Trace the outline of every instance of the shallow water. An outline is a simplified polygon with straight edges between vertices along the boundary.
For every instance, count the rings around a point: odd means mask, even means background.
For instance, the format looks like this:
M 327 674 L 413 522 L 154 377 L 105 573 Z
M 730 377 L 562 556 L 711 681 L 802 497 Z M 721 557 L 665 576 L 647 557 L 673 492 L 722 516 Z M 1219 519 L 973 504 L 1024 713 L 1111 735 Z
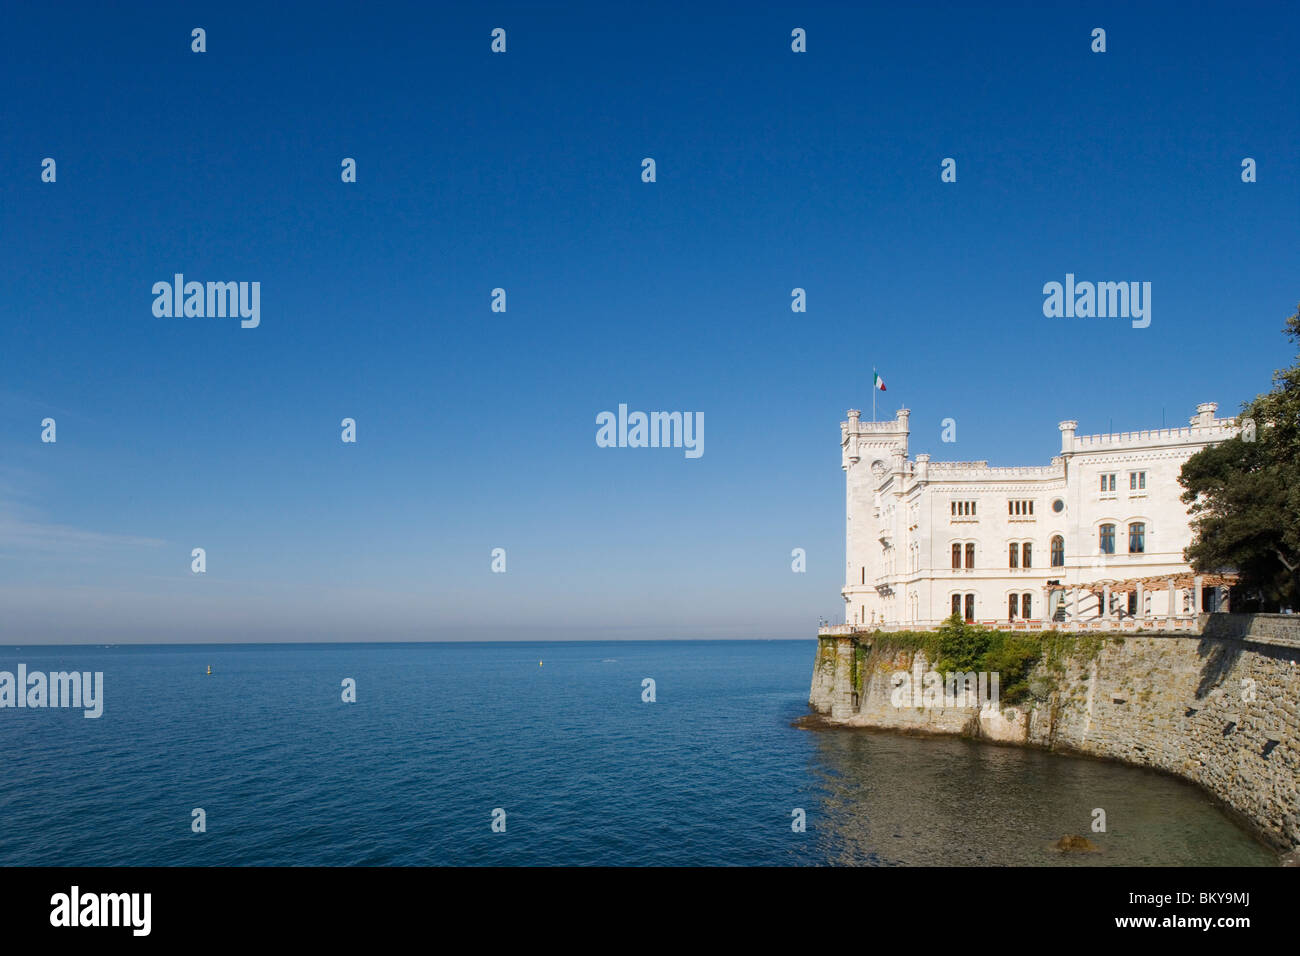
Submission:
M 165 646 L 0 648 L 0 669 L 104 671 L 106 703 L 99 720 L 62 710 L 0 709 L 0 864 L 84 865 L 768 864 L 1202 864 L 1271 865 L 1277 859 L 1193 786 L 1153 772 L 1092 760 L 946 738 L 909 737 L 862 730 L 804 730 L 792 725 L 805 714 L 816 641 L 682 642 L 504 644 Z M 1059 854 L 1050 845 L 1065 834 L 1088 835 L 1102 850 L 1095 854 Z M 341 681 L 356 679 L 357 703 L 341 701 Z M 192 809 L 205 810 L 207 832 L 191 832 Z M 1106 810 L 1106 833 L 1091 832 L 1094 808 Z M 807 831 L 792 831 L 793 810 L 806 811 Z M 505 810 L 505 833 L 491 830 L 495 809 Z M 641 700 L 646 677 L 655 680 L 655 702 Z

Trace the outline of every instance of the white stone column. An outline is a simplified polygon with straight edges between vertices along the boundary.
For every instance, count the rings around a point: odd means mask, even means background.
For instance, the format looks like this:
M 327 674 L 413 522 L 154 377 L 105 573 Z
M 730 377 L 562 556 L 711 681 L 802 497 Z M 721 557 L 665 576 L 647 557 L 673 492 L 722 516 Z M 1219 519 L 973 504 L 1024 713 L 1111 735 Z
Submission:
M 1139 581 L 1136 585 L 1137 602 L 1137 616 L 1140 618 L 1146 618 L 1144 598 L 1145 594 L 1143 584 Z
M 1103 586 L 1103 594 L 1101 610 L 1101 617 L 1105 620 L 1109 621 L 1111 616 L 1110 597 L 1110 587 L 1108 583 Z
M 1201 605 L 1202 599 L 1202 583 L 1203 579 L 1201 575 L 1196 575 L 1193 580 L 1193 600 L 1192 605 L 1193 617 L 1196 617 L 1202 609 Z
M 1177 604 L 1175 602 L 1175 597 L 1174 578 L 1170 577 L 1167 579 L 1168 601 L 1168 617 L 1173 618 L 1178 616 Z

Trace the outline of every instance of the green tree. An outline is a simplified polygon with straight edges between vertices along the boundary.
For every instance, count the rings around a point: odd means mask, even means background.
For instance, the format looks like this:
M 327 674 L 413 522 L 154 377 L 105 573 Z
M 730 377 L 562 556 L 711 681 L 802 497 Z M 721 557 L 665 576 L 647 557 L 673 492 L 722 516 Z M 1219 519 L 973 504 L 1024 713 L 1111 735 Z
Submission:
M 1184 556 L 1196 571 L 1203 573 L 1234 570 L 1240 575 L 1239 591 L 1260 596 L 1263 609 L 1300 605 L 1300 354 L 1289 368 L 1274 372 L 1272 389 L 1244 405 L 1240 421 L 1244 429 L 1238 436 L 1196 453 L 1183 466 L 1179 480 L 1184 489 L 1182 500 L 1190 506 L 1194 537 Z M 1300 309 L 1286 321 L 1285 333 L 1300 344 Z
M 965 620 L 958 614 L 953 614 L 938 627 L 939 649 L 937 660 L 933 661 L 931 666 L 940 671 L 958 671 L 963 672 L 979 669 L 978 665 L 989 644 L 990 634 L 986 629 Z

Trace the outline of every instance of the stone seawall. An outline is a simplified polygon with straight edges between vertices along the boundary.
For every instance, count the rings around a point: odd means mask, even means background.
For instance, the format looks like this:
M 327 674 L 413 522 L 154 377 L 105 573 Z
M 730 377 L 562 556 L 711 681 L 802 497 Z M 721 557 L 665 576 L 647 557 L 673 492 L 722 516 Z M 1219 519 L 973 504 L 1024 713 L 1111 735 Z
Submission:
M 1201 634 L 1098 633 L 1057 641 L 1054 652 L 1039 660 L 1028 678 L 1035 695 L 1023 701 L 989 708 L 893 705 L 894 673 L 928 667 L 923 651 L 913 651 L 882 632 L 820 637 L 809 704 L 833 724 L 961 735 L 1090 755 L 1160 769 L 1195 782 L 1255 826 L 1266 840 L 1283 852 L 1300 848 L 1300 620 L 1291 615 L 1203 615 Z

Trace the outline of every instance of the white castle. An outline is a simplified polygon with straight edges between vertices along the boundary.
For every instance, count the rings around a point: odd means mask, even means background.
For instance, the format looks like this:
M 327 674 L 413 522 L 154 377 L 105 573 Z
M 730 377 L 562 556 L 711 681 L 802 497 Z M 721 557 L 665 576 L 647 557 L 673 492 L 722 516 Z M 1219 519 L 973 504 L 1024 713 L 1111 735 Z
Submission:
M 1216 419 L 1217 403 L 1200 404 L 1189 426 L 1086 436 L 1076 436 L 1077 421 L 1060 422 L 1061 452 L 1047 466 L 990 467 L 986 461 L 936 462 L 924 453 L 908 458 L 909 412 L 901 409 L 893 421 L 864 422 L 855 409 L 841 425 L 842 466 L 846 473 L 846 543 L 845 624 L 824 631 L 935 626 L 955 612 L 970 620 L 1017 628 L 1119 628 L 1147 626 L 1192 626 L 1198 612 L 1225 610 L 1231 575 L 1194 575 L 1182 554 L 1193 536 L 1178 477 L 1182 464 L 1198 450 L 1238 434 L 1236 419 Z

